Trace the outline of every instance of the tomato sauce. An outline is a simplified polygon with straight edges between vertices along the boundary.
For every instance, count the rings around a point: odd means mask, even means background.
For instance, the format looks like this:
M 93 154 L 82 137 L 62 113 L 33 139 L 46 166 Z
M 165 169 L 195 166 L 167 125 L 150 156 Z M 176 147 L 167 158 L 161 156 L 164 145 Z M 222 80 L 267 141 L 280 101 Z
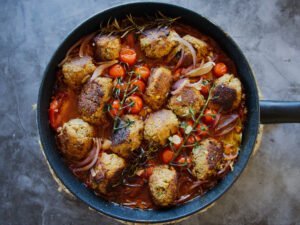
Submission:
M 96 194 L 109 201 L 121 204 L 128 207 L 147 209 L 157 208 L 152 199 L 148 184 L 148 178 L 136 175 L 127 179 L 127 183 L 119 185 L 115 187 L 112 185 L 109 189 L 108 194 L 104 195 L 95 191 Z M 177 198 L 174 205 L 183 203 L 205 193 L 215 185 L 230 171 L 229 167 L 219 174 L 207 180 L 201 181 L 195 179 L 190 170 L 182 166 L 174 166 L 177 172 L 178 177 L 177 190 L 178 188 Z M 68 86 L 64 84 L 60 68 L 57 73 L 57 80 L 53 94 L 53 98 L 61 98 L 65 101 L 61 106 L 60 110 L 61 114 L 60 123 L 61 125 L 71 119 L 80 117 L 77 106 L 77 100 L 78 92 L 71 90 Z M 211 38 L 203 34 L 199 31 L 189 26 L 178 23 L 171 27 L 181 36 L 188 34 L 207 42 L 214 53 L 214 62 L 222 62 L 226 64 L 228 68 L 228 72 L 238 76 L 234 62 L 227 56 L 216 42 Z M 125 38 L 121 41 L 123 46 L 131 45 L 130 47 L 135 50 L 137 59 L 136 65 L 146 65 L 150 68 L 154 68 L 160 65 L 164 65 L 169 66 L 166 61 L 159 59 L 150 59 L 145 56 L 141 49 L 139 41 L 135 37 L 135 41 L 131 38 L 128 42 Z M 95 126 L 98 137 L 111 139 L 112 127 L 113 120 L 109 117 L 109 127 Z M 240 107 L 231 113 L 235 113 L 240 115 L 241 123 L 244 122 L 246 114 L 245 101 L 243 97 Z M 90 171 L 75 174 L 88 188 L 90 185 L 88 179 Z M 151 164 L 156 165 L 163 164 L 160 156 L 161 148 L 151 159 Z M 147 118 L 149 108 L 144 102 L 143 110 L 139 113 L 142 118 Z M 211 136 L 221 141 L 224 137 L 222 136 L 213 136 L 212 132 L 210 135 Z M 210 73 L 207 77 L 213 80 L 216 78 Z M 66 160 L 66 163 L 71 166 L 73 162 Z M 147 169 L 147 163 L 141 167 Z M 106 69 L 104 76 L 109 76 Z M 146 142 L 141 145 L 146 147 Z M 192 150 L 186 150 L 187 154 Z M 195 78 L 196 81 L 200 78 Z M 60 96 L 62 92 L 64 95 Z M 130 165 L 130 158 L 128 162 Z M 209 129 L 213 129 L 211 126 Z

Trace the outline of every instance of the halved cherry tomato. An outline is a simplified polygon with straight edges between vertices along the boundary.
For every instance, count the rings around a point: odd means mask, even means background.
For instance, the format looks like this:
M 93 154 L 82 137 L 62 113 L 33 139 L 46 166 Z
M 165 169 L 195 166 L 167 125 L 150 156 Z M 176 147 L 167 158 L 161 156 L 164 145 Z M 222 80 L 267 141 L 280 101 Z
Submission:
M 50 124 L 52 128 L 57 129 L 60 125 L 61 127 L 62 120 L 61 115 L 59 113 L 59 109 L 61 105 L 61 101 L 57 99 L 53 99 L 51 103 L 50 102 L 49 115 Z
M 120 61 L 127 63 L 130 65 L 134 65 L 137 59 L 137 56 L 135 50 L 128 48 L 122 48 L 120 52 Z
M 142 99 L 138 96 L 131 96 L 126 99 L 127 108 L 128 112 L 134 114 L 138 114 L 141 110 L 143 107 L 143 103 Z
M 193 145 L 196 141 L 195 137 L 192 135 L 190 135 L 186 142 L 187 145 Z
M 139 80 L 134 80 L 131 85 L 132 85 L 132 88 L 137 87 L 138 92 L 143 93 L 145 90 L 145 83 L 143 81 Z
M 116 115 L 121 116 L 123 114 L 123 110 L 121 109 L 121 105 L 119 100 L 114 100 L 111 105 L 111 110 L 110 108 L 109 112 L 112 117 L 118 116 Z
M 161 152 L 160 157 L 162 162 L 166 164 L 170 163 L 172 160 L 174 156 L 174 152 L 168 148 L 166 148 Z
M 216 77 L 220 77 L 224 75 L 226 72 L 227 74 L 227 70 L 228 70 L 226 65 L 224 63 L 220 62 L 221 63 L 217 63 L 214 67 L 213 70 L 214 74 Z
M 206 80 L 203 81 L 203 86 L 202 86 L 200 91 L 202 95 L 203 94 L 205 96 L 207 96 L 209 93 L 210 85 L 208 81 Z
M 142 173 L 142 177 L 147 179 L 152 175 L 154 167 L 153 166 L 149 166 L 151 167 L 146 167 L 148 168 L 144 169 L 143 175 Z
M 215 122 L 217 112 L 215 110 L 207 109 L 204 112 L 204 117 L 203 115 L 202 121 L 206 124 L 210 125 L 210 124 L 214 123 L 214 120 Z
M 117 64 L 113 65 L 111 68 L 110 66 L 109 73 L 109 74 L 112 78 L 125 77 L 125 69 L 120 64 Z
M 201 137 L 200 135 L 196 135 L 194 136 L 195 138 L 195 142 L 200 142 L 202 138 Z
M 150 75 L 150 69 L 148 67 L 144 65 L 145 66 L 139 66 L 135 68 L 135 73 L 142 78 L 142 79 L 146 81 Z
M 201 136 L 202 137 L 208 136 L 209 132 L 209 130 L 207 126 L 208 125 L 202 124 L 204 123 L 199 123 L 196 128 L 197 132 L 197 134 Z
M 178 163 L 182 163 L 180 164 L 186 163 L 190 164 L 191 162 L 191 158 L 190 157 L 180 156 L 176 159 L 177 164 Z

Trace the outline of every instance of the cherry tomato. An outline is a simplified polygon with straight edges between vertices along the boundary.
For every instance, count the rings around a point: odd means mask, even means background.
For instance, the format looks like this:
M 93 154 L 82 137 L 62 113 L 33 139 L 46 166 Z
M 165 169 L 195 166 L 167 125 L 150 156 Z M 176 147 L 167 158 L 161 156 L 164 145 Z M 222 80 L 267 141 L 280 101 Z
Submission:
M 201 137 L 205 137 L 208 136 L 209 132 L 209 130 L 207 126 L 208 125 L 202 124 L 204 123 L 199 123 L 196 128 L 197 132 L 197 134 L 201 136 Z
M 225 64 L 221 62 L 222 63 L 218 63 L 214 66 L 213 70 L 214 74 L 216 77 L 220 77 L 224 75 L 226 73 L 227 73 L 228 70 L 226 65 Z
M 178 163 L 182 163 L 180 164 L 186 163 L 190 164 L 191 162 L 191 158 L 190 157 L 180 156 L 176 159 L 177 164 Z
M 168 148 L 166 148 L 161 152 L 160 157 L 162 162 L 166 164 L 170 163 L 172 160 L 174 156 L 174 152 Z
M 196 141 L 195 137 L 192 135 L 190 135 L 186 142 L 188 146 L 189 145 L 193 145 Z
M 203 122 L 208 125 L 213 124 L 216 118 L 216 112 L 215 110 L 207 109 L 204 111 L 204 115 L 202 119 Z
M 136 114 L 138 114 L 141 110 L 143 107 L 143 103 L 142 99 L 138 96 L 131 96 L 126 99 L 126 103 L 128 107 L 127 109 L 129 113 Z
M 203 82 L 203 86 L 202 86 L 200 91 L 202 95 L 203 94 L 204 96 L 208 96 L 210 87 L 210 85 L 208 81 L 204 80 Z
M 195 142 L 198 142 L 198 144 L 201 140 L 202 139 L 200 135 L 196 135 L 194 136 L 195 138 Z
M 150 69 L 146 66 L 139 66 L 135 68 L 135 73 L 139 76 L 144 80 L 146 81 L 150 75 Z
M 132 88 L 137 87 L 138 92 L 143 93 L 145 90 L 145 83 L 143 81 L 139 80 L 134 80 L 131 85 L 132 85 Z
M 124 78 L 125 76 L 125 69 L 120 64 L 117 64 L 113 65 L 112 68 L 111 66 L 109 70 L 109 74 L 112 78 L 116 78 L 120 77 Z
M 112 117 L 118 116 L 116 115 L 121 116 L 123 114 L 123 110 L 119 110 L 121 109 L 121 105 L 119 100 L 114 100 L 111 105 L 111 110 L 110 108 L 109 112 Z
M 120 52 L 120 61 L 127 63 L 130 65 L 134 65 L 136 63 L 137 57 L 136 53 L 133 49 L 127 48 L 122 48 Z
M 152 175 L 154 167 L 153 166 L 149 166 L 151 167 L 147 167 L 146 170 L 145 168 L 143 173 L 142 176 L 143 178 L 147 179 Z

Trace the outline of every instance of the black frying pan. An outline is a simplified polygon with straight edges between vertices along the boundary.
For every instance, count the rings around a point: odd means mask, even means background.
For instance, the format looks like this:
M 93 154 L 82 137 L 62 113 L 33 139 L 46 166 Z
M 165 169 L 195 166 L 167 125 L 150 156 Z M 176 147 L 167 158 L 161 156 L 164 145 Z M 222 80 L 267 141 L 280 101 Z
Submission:
M 92 208 L 104 214 L 120 220 L 134 222 L 161 223 L 176 220 L 188 216 L 205 208 L 215 201 L 229 189 L 239 176 L 245 167 L 254 148 L 260 123 L 275 123 L 300 122 L 300 102 L 292 102 L 260 101 L 256 82 L 248 62 L 242 52 L 233 40 L 220 28 L 209 21 L 205 18 L 194 12 L 178 6 L 162 3 L 131 3 L 112 8 L 99 13 L 93 16 L 84 22 L 69 34 L 55 52 L 47 67 L 40 87 L 38 101 L 37 116 L 38 128 L 43 149 L 49 163 L 56 175 L 69 191 Z M 106 21 L 111 17 L 121 18 L 130 13 L 136 16 L 150 15 L 159 10 L 164 14 L 171 17 L 182 17 L 181 22 L 191 25 L 216 40 L 223 49 L 235 63 L 237 67 L 237 71 L 243 84 L 247 98 L 247 107 L 249 111 L 248 117 L 243 134 L 243 138 L 239 157 L 235 165 L 234 171 L 230 173 L 215 187 L 203 196 L 196 198 L 189 202 L 179 206 L 164 210 L 138 210 L 125 207 L 110 203 L 97 196 L 78 181 L 72 174 L 63 161 L 57 148 L 54 137 L 54 133 L 49 125 L 48 110 L 53 87 L 55 82 L 55 74 L 58 64 L 64 57 L 68 49 L 78 40 L 83 36 L 98 30 L 100 22 Z

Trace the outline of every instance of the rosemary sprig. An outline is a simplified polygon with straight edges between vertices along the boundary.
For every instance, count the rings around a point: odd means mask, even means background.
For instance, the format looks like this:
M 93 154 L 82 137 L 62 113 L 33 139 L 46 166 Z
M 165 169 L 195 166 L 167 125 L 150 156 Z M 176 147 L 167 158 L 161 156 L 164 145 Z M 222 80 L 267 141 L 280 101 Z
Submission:
M 119 22 L 116 18 L 112 19 L 110 18 L 105 26 L 104 27 L 101 23 L 100 28 L 101 33 L 111 35 L 116 34 L 121 35 L 121 39 L 122 38 L 128 34 L 129 32 L 133 31 L 136 33 L 142 33 L 147 29 L 156 28 L 167 27 L 171 26 L 174 22 L 178 20 L 180 17 L 173 18 L 165 16 L 164 14 L 159 11 L 153 16 L 147 16 L 146 15 L 147 19 L 146 21 L 141 18 L 132 16 L 131 14 L 127 15 L 126 14 L 126 18 Z

